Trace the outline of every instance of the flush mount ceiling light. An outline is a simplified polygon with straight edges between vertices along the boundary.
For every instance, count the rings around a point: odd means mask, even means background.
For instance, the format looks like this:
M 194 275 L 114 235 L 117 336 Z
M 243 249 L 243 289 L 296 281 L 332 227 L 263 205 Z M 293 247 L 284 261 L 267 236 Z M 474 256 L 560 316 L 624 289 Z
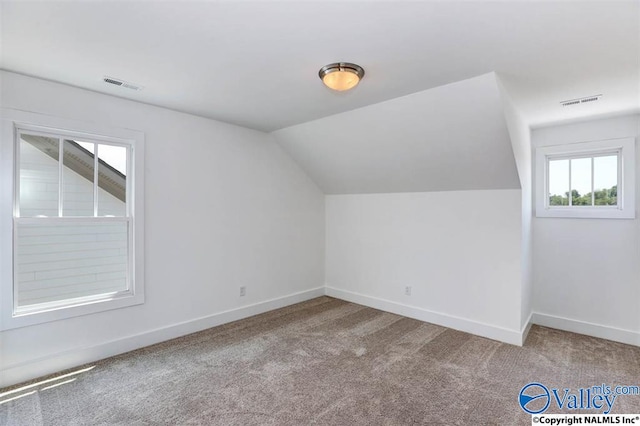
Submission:
M 340 91 L 345 91 L 351 89 L 356 86 L 363 77 L 365 73 L 364 69 L 356 64 L 340 62 L 338 63 L 332 63 L 321 68 L 319 72 L 319 76 L 325 85 L 333 90 Z

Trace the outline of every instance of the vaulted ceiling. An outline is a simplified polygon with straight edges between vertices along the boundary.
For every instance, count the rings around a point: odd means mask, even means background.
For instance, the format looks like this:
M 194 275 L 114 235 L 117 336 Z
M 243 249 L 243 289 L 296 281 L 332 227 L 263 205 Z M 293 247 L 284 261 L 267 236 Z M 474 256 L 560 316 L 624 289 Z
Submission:
M 326 193 L 364 193 L 519 188 L 523 176 L 519 176 L 502 102 L 508 98 L 508 111 L 518 113 L 518 121 L 534 127 L 568 120 L 640 111 L 640 2 L 635 0 L 463 1 L 240 1 L 96 2 L 74 1 L 0 1 L 0 68 L 270 132 Z M 321 66 L 338 61 L 356 62 L 367 71 L 361 85 L 346 93 L 333 92 L 323 86 L 316 73 Z M 143 86 L 139 92 L 103 83 L 105 75 Z M 559 102 L 592 95 L 603 95 L 598 101 L 564 108 Z M 520 156 L 530 148 L 518 146 Z
M 491 73 L 485 75 L 413 94 L 280 130 L 273 133 L 277 140 L 310 175 L 326 194 L 353 193 L 420 192 L 429 191 L 521 188 L 506 122 L 503 113 L 503 106 L 495 74 Z
M 267 131 L 279 129 L 492 72 L 498 72 L 515 105 L 527 123 L 535 126 L 571 118 L 615 113 L 639 109 L 640 1 L 621 1 L 478 1 L 303 1 L 117 2 L 55 1 L 1 2 L 0 68 Z M 316 74 L 320 67 L 333 61 L 355 61 L 367 70 L 362 84 L 350 93 L 334 93 L 323 87 Z M 559 101 L 602 93 L 602 101 L 576 108 L 562 108 Z M 133 91 L 108 85 L 101 80 L 106 74 L 144 86 L 142 91 Z

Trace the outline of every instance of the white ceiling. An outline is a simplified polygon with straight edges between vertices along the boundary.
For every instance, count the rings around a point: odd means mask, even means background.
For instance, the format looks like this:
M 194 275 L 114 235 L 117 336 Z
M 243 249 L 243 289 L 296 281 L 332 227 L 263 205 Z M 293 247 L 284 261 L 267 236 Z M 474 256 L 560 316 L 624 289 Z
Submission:
M 379 193 L 521 188 L 495 73 L 485 75 L 432 89 L 283 129 L 272 133 L 277 140 L 327 194 Z
M 638 110 L 640 106 L 640 1 L 546 1 L 475 1 L 373 2 L 365 1 L 153 2 L 2 2 L 0 68 L 268 131 L 275 130 L 491 72 L 498 72 L 525 121 L 534 126 L 573 118 Z M 361 85 L 349 93 L 334 93 L 323 87 L 316 73 L 321 66 L 334 61 L 355 61 L 367 70 Z M 143 85 L 143 91 L 135 92 L 106 85 L 101 79 L 105 74 Z M 602 100 L 594 104 L 562 109 L 558 101 L 602 93 Z

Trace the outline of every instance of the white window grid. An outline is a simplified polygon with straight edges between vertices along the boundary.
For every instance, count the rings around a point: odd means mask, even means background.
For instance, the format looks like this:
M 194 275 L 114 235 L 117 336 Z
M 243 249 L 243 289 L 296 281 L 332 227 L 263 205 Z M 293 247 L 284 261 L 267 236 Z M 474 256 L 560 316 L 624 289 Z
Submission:
M 622 149 L 616 149 L 614 150 L 601 150 L 593 152 L 582 152 L 578 154 L 571 154 L 549 155 L 545 155 L 545 208 L 552 209 L 588 208 L 609 209 L 621 209 L 623 206 L 623 174 Z M 617 160 L 617 201 L 616 205 L 595 205 L 595 182 L 594 163 L 596 157 L 616 156 Z M 591 204 L 588 206 L 576 206 L 572 205 L 572 179 L 571 160 L 583 159 L 587 158 L 591 160 Z M 569 193 L 568 200 L 569 204 L 566 206 L 558 206 L 550 205 L 550 191 L 549 186 L 550 182 L 549 175 L 549 162 L 560 160 L 569 160 L 568 165 L 568 175 Z
M 635 138 L 631 137 L 596 141 L 572 142 L 560 145 L 545 145 L 536 147 L 535 160 L 535 217 L 550 218 L 618 219 L 634 219 L 636 214 L 635 191 Z M 592 158 L 592 198 L 594 182 L 593 159 L 617 154 L 618 162 L 618 172 L 617 206 L 588 205 L 550 206 L 549 193 L 549 162 L 553 160 L 568 159 Z M 571 194 L 571 182 L 569 190 Z
M 134 213 L 134 170 L 134 149 L 132 141 L 109 137 L 70 131 L 49 130 L 40 126 L 21 125 L 15 125 L 14 138 L 14 163 L 13 220 L 13 250 L 16 254 L 18 239 L 18 229 L 20 225 L 83 224 L 108 223 L 126 223 L 128 238 L 128 248 L 126 290 L 68 299 L 19 307 L 18 302 L 18 257 L 13 255 L 13 316 L 17 317 L 37 313 L 47 312 L 55 310 L 121 298 L 135 295 L 135 287 L 133 277 L 135 277 L 135 234 L 133 217 Z M 20 217 L 20 141 L 23 134 L 53 138 L 58 139 L 58 217 Z M 64 171 L 63 157 L 64 141 L 76 139 L 94 144 L 93 209 L 93 216 L 80 217 L 76 216 L 63 217 L 64 209 L 64 197 L 63 193 Z M 126 148 L 127 157 L 126 166 L 125 216 L 117 217 L 98 216 L 98 166 L 99 160 L 97 147 L 101 144 L 122 147 Z

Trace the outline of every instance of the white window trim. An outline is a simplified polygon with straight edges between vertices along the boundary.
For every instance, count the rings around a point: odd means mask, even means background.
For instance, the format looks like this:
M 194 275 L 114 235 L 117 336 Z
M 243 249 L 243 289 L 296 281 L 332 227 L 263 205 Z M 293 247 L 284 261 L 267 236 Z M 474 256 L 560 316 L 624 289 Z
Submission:
M 137 305 L 144 303 L 144 133 L 133 130 L 108 127 L 97 124 L 5 108 L 0 110 L 0 303 L 0 330 L 6 330 Z M 66 136 L 131 145 L 131 162 L 134 172 L 128 187 L 127 202 L 131 196 L 129 221 L 134 224 L 130 237 L 130 248 L 133 252 L 135 261 L 131 266 L 133 280 L 129 292 L 106 297 L 84 298 L 75 304 L 60 306 L 53 304 L 48 308 L 33 312 L 24 311 L 16 313 L 14 303 L 13 226 L 16 166 L 15 137 L 18 128 L 27 130 L 62 134 Z
M 636 211 L 635 200 L 635 138 L 622 138 L 608 140 L 539 147 L 536 150 L 536 217 L 568 218 L 594 218 L 617 219 L 634 219 Z M 548 193 L 548 158 L 556 158 L 580 156 L 598 155 L 615 152 L 619 154 L 618 181 L 618 206 L 549 206 Z

